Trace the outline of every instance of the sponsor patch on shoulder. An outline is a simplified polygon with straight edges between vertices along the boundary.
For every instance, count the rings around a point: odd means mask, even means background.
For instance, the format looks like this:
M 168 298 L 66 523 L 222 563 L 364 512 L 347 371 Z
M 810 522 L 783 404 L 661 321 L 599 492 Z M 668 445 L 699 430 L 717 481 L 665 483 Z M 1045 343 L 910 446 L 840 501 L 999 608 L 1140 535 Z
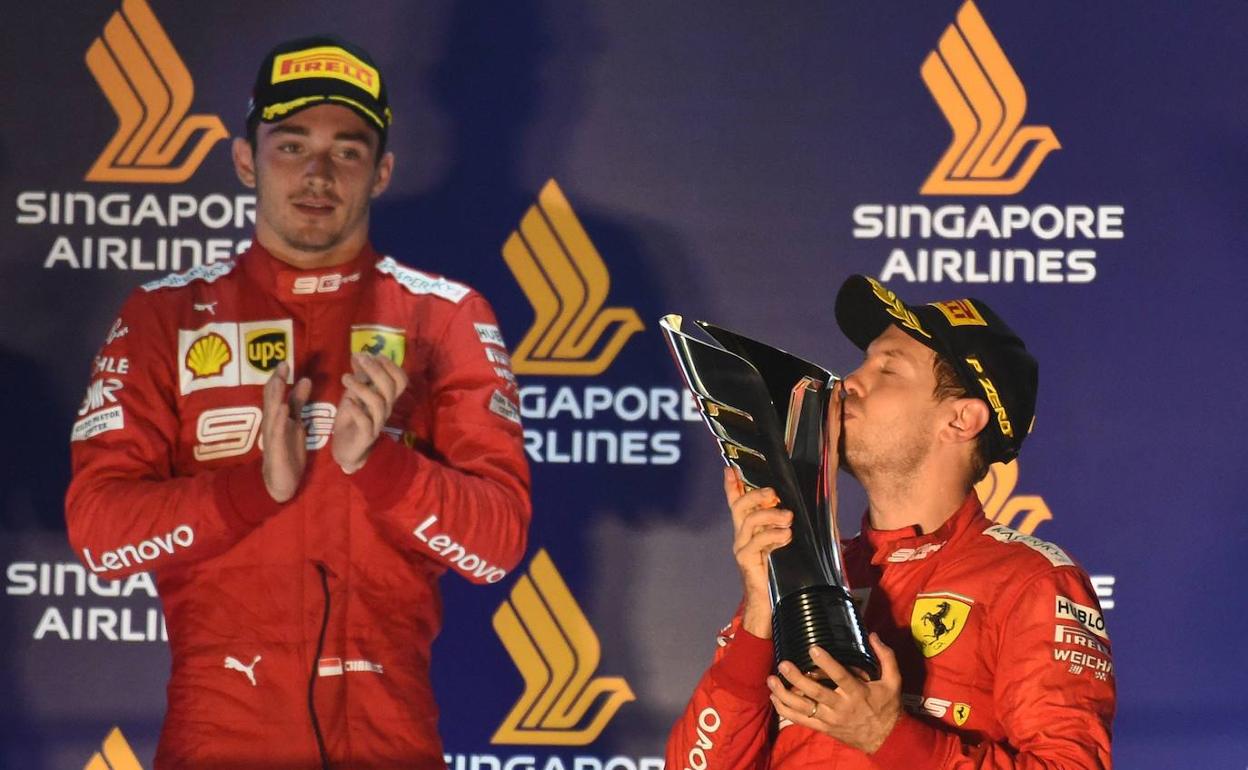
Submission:
M 496 389 L 492 394 L 490 399 L 489 410 L 497 415 L 520 425 L 521 419 L 519 408 L 505 395 Z
M 984 530 L 983 534 L 1003 543 L 1019 543 L 1032 549 L 1044 556 L 1053 566 L 1073 566 L 1074 563 L 1062 549 L 1054 544 L 1029 535 L 1025 535 L 1009 527 L 1002 525 L 994 525 Z
M 490 344 L 495 345 L 505 350 L 506 346 L 502 335 L 497 325 L 481 323 L 474 323 L 474 327 L 477 333 L 479 340 L 484 344 Z
M 124 414 L 121 406 L 117 405 L 110 408 L 92 413 L 74 423 L 71 436 L 71 441 L 80 441 L 89 439 L 106 432 L 125 428 Z
M 174 273 L 142 285 L 143 291 L 150 292 L 166 288 L 176 288 L 185 286 L 197 281 L 211 283 L 232 271 L 236 264 L 233 260 L 223 260 L 204 265 L 200 265 L 180 273 Z
M 402 286 L 414 295 L 431 294 L 455 303 L 460 302 L 471 290 L 468 286 L 440 277 L 432 276 L 399 264 L 396 260 L 387 256 L 376 263 L 376 269 L 380 272 L 391 276 Z

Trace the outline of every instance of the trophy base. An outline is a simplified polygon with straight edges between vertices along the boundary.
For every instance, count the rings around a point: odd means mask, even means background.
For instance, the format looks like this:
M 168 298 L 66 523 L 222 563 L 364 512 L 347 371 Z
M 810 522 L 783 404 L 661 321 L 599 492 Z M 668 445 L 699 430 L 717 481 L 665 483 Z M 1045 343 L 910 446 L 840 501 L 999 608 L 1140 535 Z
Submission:
M 810 657 L 809 649 L 813 644 L 821 647 L 845 667 L 864 671 L 873 680 L 880 678 L 879 663 L 866 640 L 866 635 L 848 593 L 837 586 L 825 585 L 804 588 L 784 596 L 773 608 L 773 635 L 776 661 L 789 660 L 806 673 L 823 680 L 827 678 Z

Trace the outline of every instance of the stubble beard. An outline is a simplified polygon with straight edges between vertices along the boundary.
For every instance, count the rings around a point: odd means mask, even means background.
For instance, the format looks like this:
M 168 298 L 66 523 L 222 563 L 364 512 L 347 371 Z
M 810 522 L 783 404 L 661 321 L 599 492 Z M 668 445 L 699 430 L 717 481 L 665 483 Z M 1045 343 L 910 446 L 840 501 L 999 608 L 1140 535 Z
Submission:
M 911 429 L 883 431 L 874 436 L 860 436 L 852 440 L 846 431 L 842 432 L 839 448 L 841 466 L 866 488 L 897 487 L 907 486 L 915 477 L 930 453 L 930 446 L 918 436 L 918 431 Z

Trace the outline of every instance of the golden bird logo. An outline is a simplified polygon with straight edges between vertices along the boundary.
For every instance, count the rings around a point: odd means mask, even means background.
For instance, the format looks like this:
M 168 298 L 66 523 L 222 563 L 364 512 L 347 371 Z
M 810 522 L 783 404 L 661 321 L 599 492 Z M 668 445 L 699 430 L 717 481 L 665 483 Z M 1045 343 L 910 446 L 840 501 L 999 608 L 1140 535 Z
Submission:
M 1049 126 L 1021 126 L 1028 102 L 1024 86 L 973 1 L 967 0 L 958 11 L 955 24 L 949 26 L 939 40 L 938 49 L 929 53 L 920 69 L 922 78 L 952 129 L 952 141 L 919 191 L 924 195 L 1012 195 L 1025 188 L 1047 154 L 1062 147 Z M 1029 144 L 1031 151 L 1020 163 L 1018 160 Z
M 144 0 L 123 0 L 122 7 L 107 21 L 102 36 L 94 39 L 85 56 L 87 66 L 118 117 L 118 128 L 85 177 L 90 182 L 182 183 L 196 171 L 213 144 L 229 136 L 221 120 L 215 115 L 187 115 L 194 95 L 194 84 L 190 74 L 159 21 Z M 190 146 L 197 131 L 198 139 Z
M 623 677 L 594 677 L 600 661 L 600 641 L 546 551 L 542 548 L 532 560 L 527 574 L 520 577 L 508 598 L 493 615 L 493 626 L 524 680 L 524 691 L 490 741 L 495 744 L 505 744 L 581 746 L 593 742 L 623 704 L 636 698 Z
M 974 487 L 981 502 L 985 515 L 995 522 L 1012 528 L 1023 534 L 1030 535 L 1044 522 L 1053 518 L 1053 514 L 1043 498 L 1037 495 L 1013 495 L 1019 476 L 1018 460 L 1007 463 L 995 463 L 990 466 L 988 475 Z
M 537 203 L 526 212 L 518 229 L 509 236 L 501 250 L 505 261 L 534 309 L 534 322 L 511 356 L 515 374 L 596 376 L 610 365 L 630 336 L 645 328 L 634 308 L 604 307 L 610 288 L 610 277 L 606 265 L 556 182 L 551 178 L 542 189 Z
M 96 752 L 84 766 L 84 770 L 143 770 L 140 762 L 119 728 L 114 727 L 109 733 L 103 742 L 101 750 Z

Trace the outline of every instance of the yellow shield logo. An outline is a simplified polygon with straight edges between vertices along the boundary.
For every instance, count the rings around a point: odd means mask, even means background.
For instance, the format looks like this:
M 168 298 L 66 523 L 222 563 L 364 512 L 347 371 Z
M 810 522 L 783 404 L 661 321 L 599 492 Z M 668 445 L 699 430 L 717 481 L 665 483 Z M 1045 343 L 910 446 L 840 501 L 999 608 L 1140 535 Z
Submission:
M 960 702 L 953 704 L 952 711 L 955 723 L 959 726 L 963 726 L 969 718 L 970 708 L 968 704 Z
M 378 325 L 357 325 L 351 327 L 350 346 L 352 352 L 363 352 L 375 355 L 380 354 L 387 356 L 398 366 L 402 366 L 404 360 L 405 346 L 405 335 L 402 329 Z
M 930 658 L 942 652 L 954 643 L 961 633 L 966 624 L 974 599 L 950 593 L 921 594 L 917 597 L 912 611 L 911 624 L 912 635 L 919 649 L 925 657 Z

